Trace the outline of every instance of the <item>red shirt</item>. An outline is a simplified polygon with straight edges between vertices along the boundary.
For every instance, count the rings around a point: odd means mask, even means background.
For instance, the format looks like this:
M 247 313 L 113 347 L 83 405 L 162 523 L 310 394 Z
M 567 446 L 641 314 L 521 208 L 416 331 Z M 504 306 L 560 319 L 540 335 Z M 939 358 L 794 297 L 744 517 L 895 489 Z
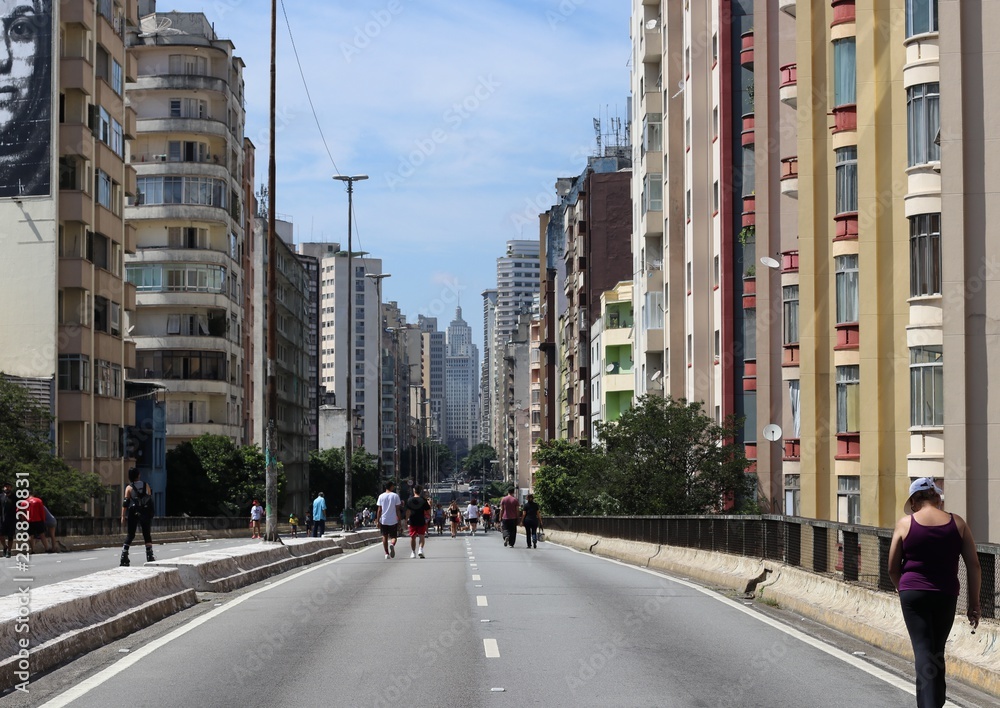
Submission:
M 508 495 L 503 497 L 500 504 L 501 508 L 501 520 L 516 520 L 519 516 L 518 507 L 519 507 L 517 499 L 513 495 Z
M 29 523 L 34 522 L 44 522 L 45 518 L 44 505 L 43 500 L 35 496 L 30 496 L 27 500 L 27 519 Z

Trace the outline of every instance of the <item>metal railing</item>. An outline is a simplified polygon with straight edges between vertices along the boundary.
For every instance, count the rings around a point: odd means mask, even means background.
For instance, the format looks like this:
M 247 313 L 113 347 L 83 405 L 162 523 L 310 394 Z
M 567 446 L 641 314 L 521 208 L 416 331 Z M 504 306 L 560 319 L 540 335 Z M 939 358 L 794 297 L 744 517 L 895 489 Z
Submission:
M 249 517 L 155 517 L 152 521 L 151 533 L 191 531 L 212 531 L 246 529 L 249 522 Z M 118 517 L 58 517 L 56 531 L 57 537 L 76 536 L 97 536 L 120 535 L 123 531 Z
M 550 529 L 669 546 L 698 549 L 780 562 L 806 571 L 877 591 L 894 592 L 888 573 L 888 559 L 892 530 L 804 518 L 775 515 L 756 516 L 667 516 L 645 517 L 547 517 L 544 524 Z M 983 619 L 998 620 L 997 605 L 1000 600 L 997 572 L 1000 545 L 979 543 L 977 549 L 982 569 L 981 605 Z M 965 614 L 967 607 L 965 594 L 966 576 L 965 563 L 959 563 L 959 577 L 962 588 L 958 604 L 958 614 Z

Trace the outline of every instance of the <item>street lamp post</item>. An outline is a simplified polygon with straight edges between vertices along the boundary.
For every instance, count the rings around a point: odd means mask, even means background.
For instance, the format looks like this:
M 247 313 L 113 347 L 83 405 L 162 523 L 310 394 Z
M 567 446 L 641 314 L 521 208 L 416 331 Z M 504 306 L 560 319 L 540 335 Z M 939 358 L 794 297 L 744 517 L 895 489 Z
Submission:
M 365 273 L 365 277 L 373 281 L 376 285 L 378 309 L 379 329 L 379 349 L 377 371 L 377 389 L 378 393 L 377 402 L 377 423 L 378 431 L 377 435 L 380 481 L 384 481 L 385 473 L 385 463 L 383 458 L 382 403 L 383 398 L 382 385 L 383 350 L 382 343 L 383 335 L 386 331 L 382 310 L 382 281 L 386 278 L 391 277 L 391 274 Z
M 354 445 L 353 415 L 354 411 L 353 390 L 353 355 L 354 347 L 353 316 L 353 300 L 352 296 L 354 279 L 353 266 L 352 235 L 353 189 L 354 182 L 368 179 L 368 175 L 356 175 L 352 176 L 334 175 L 334 179 L 346 183 L 348 198 L 347 283 L 347 384 L 346 392 L 347 436 L 345 449 L 344 518 L 346 525 L 352 504 L 352 461 Z

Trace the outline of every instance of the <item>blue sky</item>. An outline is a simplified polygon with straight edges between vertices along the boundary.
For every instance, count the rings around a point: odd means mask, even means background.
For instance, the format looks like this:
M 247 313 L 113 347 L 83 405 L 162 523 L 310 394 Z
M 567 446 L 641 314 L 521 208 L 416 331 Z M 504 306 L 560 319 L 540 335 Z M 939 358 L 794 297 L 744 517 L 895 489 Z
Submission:
M 445 330 L 459 299 L 478 345 L 482 346 L 481 290 L 495 286 L 495 261 L 510 238 L 538 238 L 537 214 L 553 204 L 555 178 L 579 174 L 596 147 L 593 117 L 619 116 L 624 124 L 629 86 L 629 0 L 437 0 L 321 1 L 285 0 L 285 9 L 315 108 L 336 168 L 324 148 L 295 60 L 282 10 L 278 5 L 277 213 L 293 218 L 297 240 L 346 241 L 347 195 L 332 174 L 369 174 L 369 181 L 356 184 L 354 246 L 384 259 L 384 300 L 397 300 L 411 322 L 420 314 L 436 316 Z M 257 183 L 267 180 L 269 0 L 217 0 L 184 6 L 159 0 L 158 10 L 204 11 L 220 36 L 232 40 L 246 64 L 247 135 L 257 146 Z

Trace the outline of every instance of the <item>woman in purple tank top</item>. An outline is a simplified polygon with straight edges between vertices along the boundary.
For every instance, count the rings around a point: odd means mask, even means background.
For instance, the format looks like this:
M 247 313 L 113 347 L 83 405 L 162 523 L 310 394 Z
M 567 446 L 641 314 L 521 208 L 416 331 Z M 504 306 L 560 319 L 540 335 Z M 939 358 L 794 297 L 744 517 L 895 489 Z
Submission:
M 911 639 L 915 659 L 917 704 L 919 708 L 940 708 L 946 701 L 945 667 L 944 650 L 953 624 L 960 587 L 958 577 L 959 556 L 964 559 L 967 571 L 968 618 L 974 630 L 978 626 L 981 609 L 980 601 L 981 569 L 971 530 L 960 516 L 943 511 L 943 491 L 929 478 L 919 478 L 911 484 L 904 515 L 895 526 L 890 548 L 888 573 L 899 594 L 904 620 Z

